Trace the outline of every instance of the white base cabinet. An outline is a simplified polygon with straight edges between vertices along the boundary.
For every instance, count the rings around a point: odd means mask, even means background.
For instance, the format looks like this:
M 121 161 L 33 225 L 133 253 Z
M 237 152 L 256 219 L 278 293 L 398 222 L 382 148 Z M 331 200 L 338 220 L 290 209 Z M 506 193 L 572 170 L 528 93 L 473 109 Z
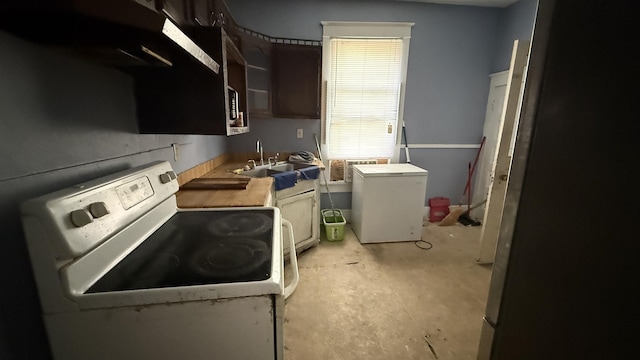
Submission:
M 281 190 L 275 192 L 275 206 L 279 208 L 283 218 L 287 219 L 293 226 L 296 250 L 298 253 L 319 243 L 320 239 L 320 233 L 319 229 L 320 223 L 319 194 L 319 179 L 314 180 L 299 180 L 297 184 L 293 187 Z M 289 235 L 286 231 L 283 235 L 283 246 L 285 257 L 289 254 L 290 250 L 289 242 Z

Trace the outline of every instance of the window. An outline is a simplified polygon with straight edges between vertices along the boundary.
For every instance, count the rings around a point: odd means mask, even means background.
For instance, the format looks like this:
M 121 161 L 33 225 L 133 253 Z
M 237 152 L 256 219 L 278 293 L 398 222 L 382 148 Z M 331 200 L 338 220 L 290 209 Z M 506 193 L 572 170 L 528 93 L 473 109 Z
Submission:
M 323 22 L 323 83 L 325 87 L 324 99 L 325 103 L 323 129 L 324 138 L 323 157 L 330 160 L 331 180 L 348 181 L 349 177 L 345 168 L 346 160 L 369 159 L 388 159 L 393 161 L 398 159 L 400 134 L 397 128 L 401 125 L 409 41 L 412 23 L 365 23 L 343 22 Z M 340 164 L 342 177 L 335 178 L 335 164 Z
M 349 159 L 372 158 L 390 158 L 393 154 L 395 142 L 394 134 L 398 116 L 401 78 L 400 67 L 402 52 L 402 41 L 398 39 L 330 39 L 331 71 L 327 89 L 327 118 L 331 120 L 327 123 L 328 135 L 328 158 L 345 158 Z

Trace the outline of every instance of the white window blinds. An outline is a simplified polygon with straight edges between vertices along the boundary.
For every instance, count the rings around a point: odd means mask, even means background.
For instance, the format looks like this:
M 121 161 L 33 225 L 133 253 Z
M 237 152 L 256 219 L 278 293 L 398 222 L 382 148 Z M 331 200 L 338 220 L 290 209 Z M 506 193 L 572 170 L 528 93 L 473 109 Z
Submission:
M 399 39 L 356 39 L 343 38 L 330 40 L 330 72 L 328 80 L 327 105 L 328 157 L 332 159 L 386 158 L 392 157 L 394 150 L 398 117 L 401 82 L 401 71 L 403 51 L 403 41 Z

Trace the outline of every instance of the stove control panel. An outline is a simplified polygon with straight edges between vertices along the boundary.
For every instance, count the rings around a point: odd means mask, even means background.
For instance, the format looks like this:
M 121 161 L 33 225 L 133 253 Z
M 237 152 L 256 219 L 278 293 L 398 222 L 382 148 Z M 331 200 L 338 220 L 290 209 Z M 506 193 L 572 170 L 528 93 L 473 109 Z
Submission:
M 100 218 L 108 214 L 109 214 L 108 208 L 104 202 L 95 202 L 90 204 L 88 209 L 83 209 L 75 210 L 70 213 L 70 218 L 72 223 L 77 227 L 82 227 L 89 224 L 93 222 L 94 218 Z
M 30 216 L 38 218 L 40 224 L 46 224 L 45 232 L 50 235 L 50 247 L 58 260 L 73 259 L 107 239 L 173 196 L 179 189 L 177 177 L 167 161 L 159 161 L 100 178 L 65 189 L 25 202 L 21 208 L 22 216 Z M 162 181 L 166 177 L 170 179 L 166 182 Z M 178 209 L 174 204 L 173 210 Z
M 90 213 L 90 212 L 85 209 L 81 209 L 79 210 L 75 210 L 70 213 L 70 218 L 72 223 L 77 227 L 81 227 L 93 222 L 93 219 Z
M 154 191 L 149 179 L 146 175 L 129 182 L 114 189 L 116 192 L 124 209 L 128 209 L 153 196 Z M 163 184 L 168 183 L 162 181 L 162 174 L 159 181 Z
M 99 218 L 109 214 L 109 211 L 106 204 L 103 202 L 95 202 L 91 204 L 90 203 L 89 210 L 91 214 L 94 218 Z
M 171 181 L 176 179 L 177 177 L 174 171 L 169 171 L 165 173 L 160 175 L 160 182 L 164 184 L 168 183 Z

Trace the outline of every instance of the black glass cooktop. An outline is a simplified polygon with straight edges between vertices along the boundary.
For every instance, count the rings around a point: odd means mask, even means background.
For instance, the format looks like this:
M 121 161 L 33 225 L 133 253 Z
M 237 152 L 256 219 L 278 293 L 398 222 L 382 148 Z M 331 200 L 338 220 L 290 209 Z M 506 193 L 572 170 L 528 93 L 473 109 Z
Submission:
M 244 210 L 227 211 L 189 211 L 177 213 L 91 287 L 87 293 L 182 286 L 267 280 L 270 276 L 274 213 L 272 209 Z

